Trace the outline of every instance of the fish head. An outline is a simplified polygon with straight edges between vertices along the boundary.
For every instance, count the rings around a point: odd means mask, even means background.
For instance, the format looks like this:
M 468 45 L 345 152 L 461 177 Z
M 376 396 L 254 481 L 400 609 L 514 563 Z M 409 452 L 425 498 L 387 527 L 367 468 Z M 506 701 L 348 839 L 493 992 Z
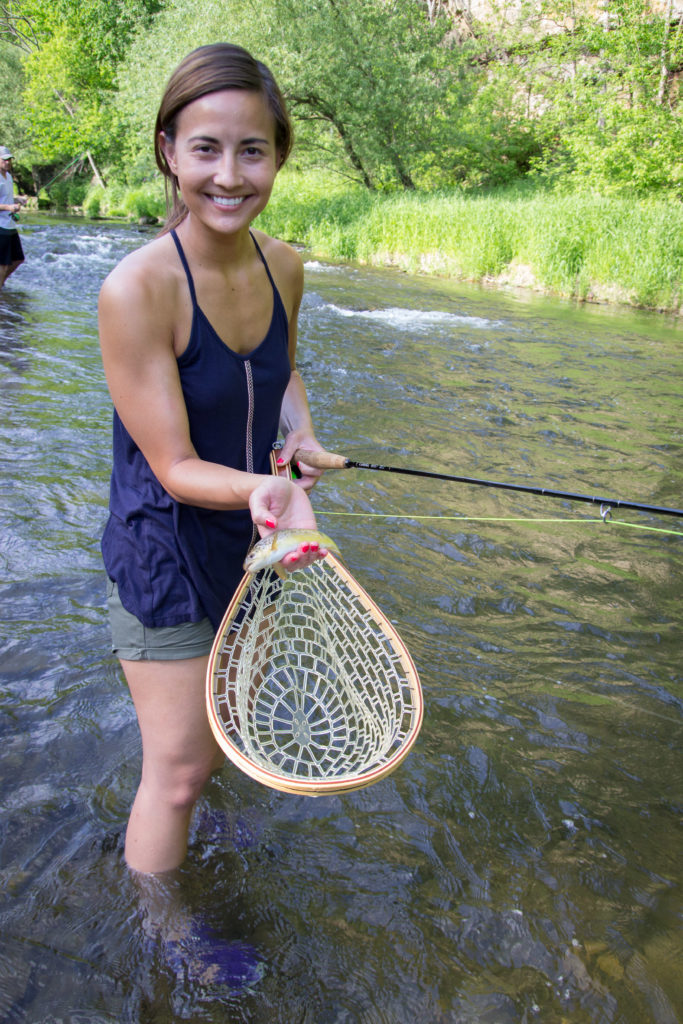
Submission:
M 243 570 L 254 573 L 272 562 L 272 555 L 276 547 L 276 534 L 274 533 L 257 542 L 248 553 L 243 564 Z

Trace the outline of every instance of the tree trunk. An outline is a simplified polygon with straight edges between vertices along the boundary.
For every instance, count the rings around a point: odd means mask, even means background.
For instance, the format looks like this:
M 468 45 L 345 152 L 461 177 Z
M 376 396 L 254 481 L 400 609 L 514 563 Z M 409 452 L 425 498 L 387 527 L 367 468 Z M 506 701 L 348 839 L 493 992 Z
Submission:
M 94 176 L 97 183 L 100 187 L 105 188 L 106 184 L 89 150 L 85 155 L 93 171 Z
M 673 0 L 667 0 L 664 16 L 664 35 L 660 55 L 660 78 L 657 96 L 657 104 L 662 107 L 664 102 L 669 71 L 667 60 L 667 50 L 672 16 Z

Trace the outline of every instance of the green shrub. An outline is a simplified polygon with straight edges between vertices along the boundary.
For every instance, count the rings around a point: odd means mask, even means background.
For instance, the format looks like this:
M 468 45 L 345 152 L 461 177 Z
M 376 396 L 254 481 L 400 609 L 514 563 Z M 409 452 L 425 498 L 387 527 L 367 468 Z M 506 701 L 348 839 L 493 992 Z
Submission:
M 95 185 L 90 187 L 83 203 L 83 211 L 85 215 L 91 218 L 95 218 L 101 216 L 103 200 L 105 193 L 105 189 L 99 185 Z
M 138 220 L 145 218 L 163 219 L 165 215 L 165 198 L 163 192 L 163 187 L 160 183 L 156 185 L 146 185 L 127 191 L 122 202 L 122 207 L 127 217 Z

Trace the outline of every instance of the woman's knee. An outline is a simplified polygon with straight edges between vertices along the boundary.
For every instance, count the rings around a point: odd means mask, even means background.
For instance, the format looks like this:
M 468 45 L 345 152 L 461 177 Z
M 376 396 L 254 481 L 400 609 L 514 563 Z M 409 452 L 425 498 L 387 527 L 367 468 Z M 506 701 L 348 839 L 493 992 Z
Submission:
M 157 798 L 177 811 L 190 808 L 197 802 L 213 770 L 213 765 L 211 760 L 188 764 L 180 764 L 156 767 L 152 769 L 146 768 L 143 759 L 142 783 L 155 789 Z

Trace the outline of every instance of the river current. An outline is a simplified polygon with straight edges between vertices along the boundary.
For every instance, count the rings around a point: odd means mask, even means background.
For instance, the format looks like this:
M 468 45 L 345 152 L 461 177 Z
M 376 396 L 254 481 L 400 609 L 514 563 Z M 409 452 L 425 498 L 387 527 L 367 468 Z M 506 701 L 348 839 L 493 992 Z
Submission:
M 132 704 L 109 644 L 99 540 L 106 516 L 112 414 L 97 345 L 96 302 L 101 280 L 122 256 L 150 237 L 146 229 L 104 223 L 34 218 L 21 224 L 27 260 L 0 294 L 0 1021 L 4 1024 L 92 1024 L 200 1021 L 260 1024 L 673 1024 L 683 1018 L 681 817 L 683 807 L 681 637 L 683 522 L 673 517 L 611 509 L 490 488 L 359 470 L 328 472 L 313 494 L 320 527 L 336 539 L 348 567 L 396 626 L 412 654 L 424 689 L 425 719 L 416 747 L 392 776 L 358 793 L 314 799 L 277 793 L 228 767 L 211 783 L 197 817 L 182 883 L 186 904 L 228 937 L 249 942 L 262 958 L 262 979 L 247 990 L 213 991 L 170 973 L 140 940 L 138 895 L 122 860 L 122 836 L 137 781 L 141 748 Z M 298 355 L 321 442 L 353 459 L 682 508 L 681 327 L 655 315 L 573 305 L 308 259 Z

